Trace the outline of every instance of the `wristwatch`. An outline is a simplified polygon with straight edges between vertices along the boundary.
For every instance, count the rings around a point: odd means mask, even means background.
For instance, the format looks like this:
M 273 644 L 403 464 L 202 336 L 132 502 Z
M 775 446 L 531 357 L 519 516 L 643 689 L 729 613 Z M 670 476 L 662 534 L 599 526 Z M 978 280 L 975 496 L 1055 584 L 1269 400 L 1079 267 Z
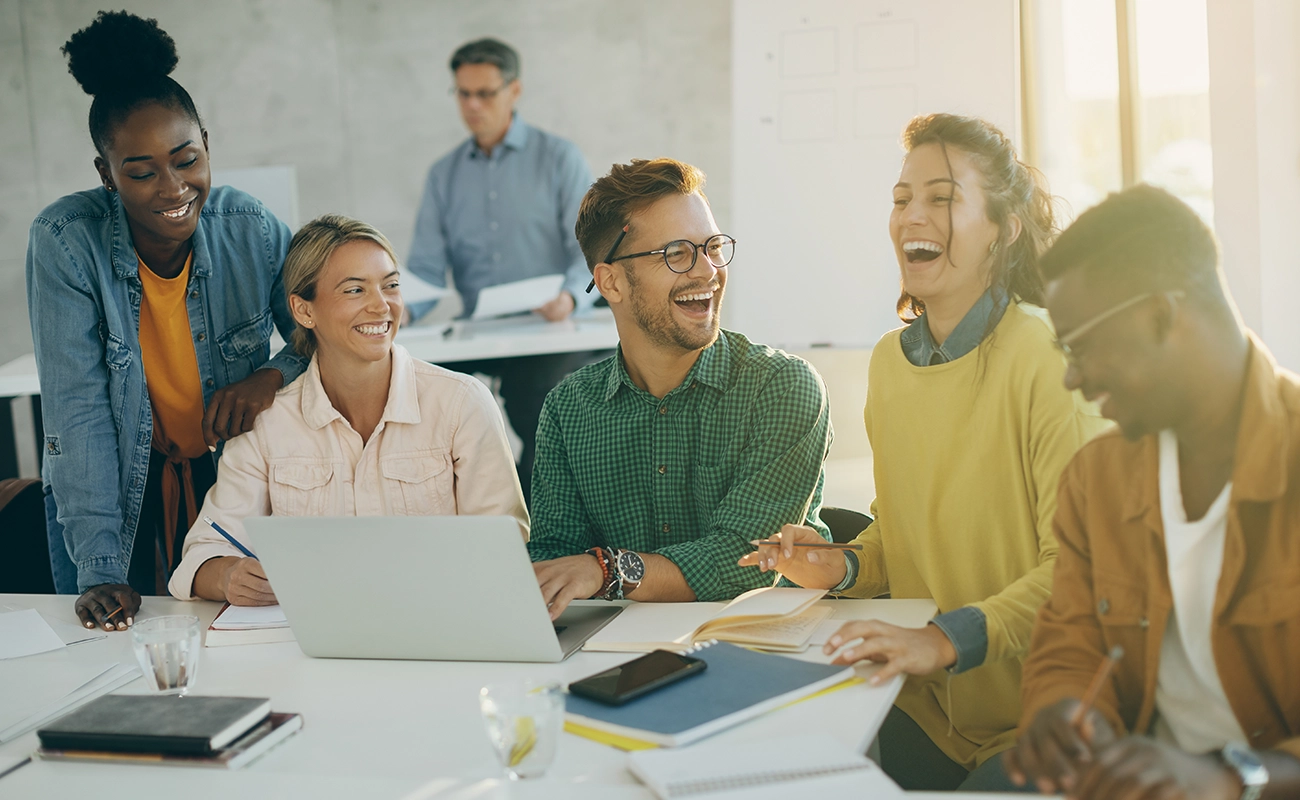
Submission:
M 615 570 L 619 579 L 618 595 L 620 599 L 628 592 L 636 589 L 644 578 L 645 572 L 645 565 L 643 559 L 638 553 L 628 550 L 620 550 L 615 552 Z
M 1258 753 L 1243 745 L 1230 743 L 1221 750 L 1220 755 L 1224 763 L 1237 773 L 1244 787 L 1240 800 L 1258 800 L 1269 780 L 1269 773 Z

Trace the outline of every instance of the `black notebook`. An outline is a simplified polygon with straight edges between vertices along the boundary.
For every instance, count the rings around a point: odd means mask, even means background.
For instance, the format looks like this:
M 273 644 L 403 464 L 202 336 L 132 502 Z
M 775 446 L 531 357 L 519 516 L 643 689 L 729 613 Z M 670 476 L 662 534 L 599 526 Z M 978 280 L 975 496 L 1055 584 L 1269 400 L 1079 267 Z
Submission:
M 223 748 L 265 719 L 270 712 L 270 700 L 264 698 L 132 695 L 109 695 L 100 698 L 40 729 L 38 734 L 42 747 L 51 750 L 75 750 L 178 754 L 205 754 Z

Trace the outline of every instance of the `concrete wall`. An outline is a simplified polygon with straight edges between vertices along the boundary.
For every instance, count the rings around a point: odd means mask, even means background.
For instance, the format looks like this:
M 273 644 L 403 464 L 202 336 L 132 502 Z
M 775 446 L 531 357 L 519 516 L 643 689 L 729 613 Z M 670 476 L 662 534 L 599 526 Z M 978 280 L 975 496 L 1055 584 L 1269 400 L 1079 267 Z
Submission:
M 408 248 L 424 175 L 432 162 L 466 136 L 456 109 L 446 60 L 458 44 L 489 34 L 508 41 L 521 52 L 524 93 L 519 109 L 526 120 L 576 141 L 597 176 L 618 160 L 669 155 L 698 165 L 709 175 L 708 191 L 721 226 L 730 220 L 730 0 L 182 0 L 132 0 L 129 11 L 156 19 L 177 42 L 181 60 L 174 77 L 192 93 L 209 131 L 214 168 L 291 164 L 297 166 L 302 220 L 331 210 L 363 218 L 385 230 L 403 256 Z M 0 364 L 32 349 L 26 311 L 23 266 L 29 222 L 43 206 L 64 194 L 97 185 L 86 121 L 90 100 L 67 72 L 60 46 L 106 5 L 100 0 L 0 0 L 0 319 Z

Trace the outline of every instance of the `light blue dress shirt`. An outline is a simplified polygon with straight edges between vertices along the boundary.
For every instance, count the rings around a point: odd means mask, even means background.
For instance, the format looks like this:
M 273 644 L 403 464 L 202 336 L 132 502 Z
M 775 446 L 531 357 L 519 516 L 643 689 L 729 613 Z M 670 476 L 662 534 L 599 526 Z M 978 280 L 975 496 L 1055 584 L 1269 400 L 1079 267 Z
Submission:
M 406 268 L 425 281 L 444 288 L 450 269 L 468 316 L 476 306 L 479 292 L 486 287 L 549 274 L 566 274 L 563 288 L 574 296 L 577 312 L 589 308 L 597 296 L 583 292 L 591 277 L 574 232 L 579 206 L 593 179 L 584 157 L 573 143 L 528 125 L 516 115 L 502 143 L 487 156 L 471 137 L 430 167 Z M 433 307 L 431 303 L 412 306 L 412 317 L 418 317 Z

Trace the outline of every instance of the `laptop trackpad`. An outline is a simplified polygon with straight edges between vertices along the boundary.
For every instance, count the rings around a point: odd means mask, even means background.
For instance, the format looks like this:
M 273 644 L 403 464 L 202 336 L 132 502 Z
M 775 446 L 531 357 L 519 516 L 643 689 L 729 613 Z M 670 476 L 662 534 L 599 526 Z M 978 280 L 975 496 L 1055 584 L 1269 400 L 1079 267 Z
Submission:
M 602 603 L 589 605 L 570 605 L 561 615 L 554 625 L 560 647 L 566 658 L 580 648 L 588 639 L 602 628 L 621 612 L 622 606 Z

